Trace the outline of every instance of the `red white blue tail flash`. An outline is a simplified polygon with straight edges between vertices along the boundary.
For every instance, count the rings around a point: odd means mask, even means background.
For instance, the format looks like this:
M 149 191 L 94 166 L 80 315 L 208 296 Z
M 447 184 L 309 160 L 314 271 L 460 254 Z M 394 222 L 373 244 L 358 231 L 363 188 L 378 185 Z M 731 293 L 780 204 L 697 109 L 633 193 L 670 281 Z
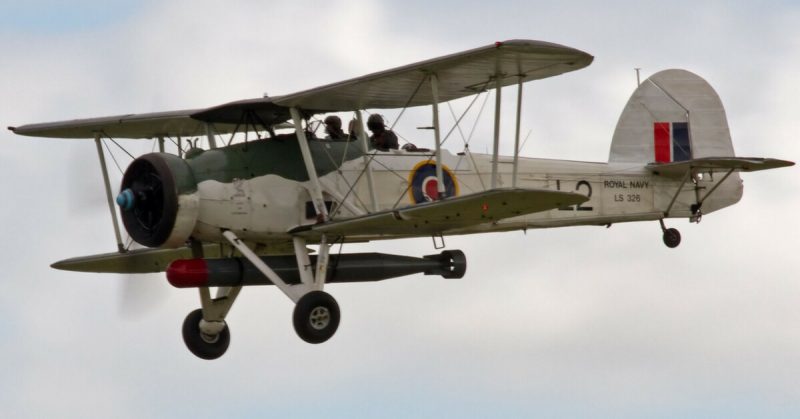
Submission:
M 659 163 L 664 163 L 686 161 L 691 159 L 691 147 L 689 139 L 688 123 L 684 122 L 655 122 L 653 127 L 654 137 L 654 145 L 655 161 Z

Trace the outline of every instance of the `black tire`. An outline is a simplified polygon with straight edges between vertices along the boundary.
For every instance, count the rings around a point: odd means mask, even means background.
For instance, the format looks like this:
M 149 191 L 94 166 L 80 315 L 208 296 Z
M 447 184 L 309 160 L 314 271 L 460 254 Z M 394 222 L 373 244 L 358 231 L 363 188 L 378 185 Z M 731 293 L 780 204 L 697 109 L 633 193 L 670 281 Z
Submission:
M 318 344 L 326 341 L 334 335 L 338 327 L 340 320 L 340 312 L 339 307 L 335 299 L 330 295 L 322 291 L 312 291 L 300 298 L 295 307 L 293 314 L 293 324 L 296 332 L 301 339 L 309 343 Z
M 219 358 L 227 351 L 230 341 L 230 333 L 229 328 L 226 324 L 224 329 L 216 336 L 212 338 L 202 334 L 199 327 L 200 322 L 202 319 L 202 309 L 198 309 L 189 313 L 184 321 L 182 329 L 183 339 L 187 347 L 193 354 L 202 359 L 211 360 Z
M 681 242 L 681 237 L 680 232 L 674 228 L 670 228 L 663 231 L 663 241 L 666 246 L 670 248 L 676 248 Z

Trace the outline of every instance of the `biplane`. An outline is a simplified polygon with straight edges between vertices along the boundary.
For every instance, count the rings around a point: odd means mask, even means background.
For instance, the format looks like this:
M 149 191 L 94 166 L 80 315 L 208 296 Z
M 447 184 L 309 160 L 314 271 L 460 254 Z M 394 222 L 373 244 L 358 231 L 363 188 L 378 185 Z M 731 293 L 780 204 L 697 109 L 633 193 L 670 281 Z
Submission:
M 656 73 L 638 85 L 624 109 L 612 138 L 609 162 L 581 162 L 520 157 L 520 121 L 523 84 L 588 67 L 594 58 L 581 50 L 551 43 L 527 40 L 511 40 L 291 94 L 238 101 L 208 108 L 41 123 L 8 128 L 19 135 L 95 140 L 117 245 L 116 252 L 72 258 L 54 263 L 51 267 L 70 271 L 130 274 L 164 272 L 173 287 L 199 289 L 200 308 L 188 314 L 183 324 L 183 338 L 189 350 L 202 359 L 216 359 L 226 352 L 231 338 L 226 316 L 244 286 L 273 285 L 294 302 L 293 327 L 303 341 L 318 344 L 332 338 L 340 323 L 340 309 L 335 299 L 325 291 L 328 283 L 374 281 L 414 274 L 459 278 L 466 274 L 466 257 L 460 250 L 446 250 L 422 257 L 374 253 L 331 253 L 334 244 L 431 236 L 438 251 L 445 236 L 556 227 L 644 221 L 659 222 L 663 241 L 669 248 L 680 245 L 679 231 L 664 224 L 670 217 L 694 220 L 740 201 L 743 190 L 740 173 L 790 166 L 792 161 L 735 156 L 724 109 L 716 92 L 704 79 L 688 71 L 672 69 Z M 451 152 L 441 146 L 447 134 L 441 128 L 439 104 L 494 93 L 495 103 L 492 153 Z M 432 111 L 433 146 L 380 149 L 372 144 L 364 127 L 365 112 L 425 106 Z M 118 191 L 112 190 L 106 165 L 106 143 L 120 138 L 154 140 L 160 151 L 140 155 L 126 168 Z M 517 86 L 516 125 L 513 156 L 499 156 L 502 88 Z M 323 139 L 315 133 L 321 116 L 337 113 L 350 115 L 355 124 L 344 140 Z M 131 239 L 123 240 L 118 217 Z M 177 145 L 175 153 L 165 151 L 170 140 Z M 202 148 L 193 138 L 202 138 L 208 145 Z M 132 250 L 132 241 L 145 247 Z

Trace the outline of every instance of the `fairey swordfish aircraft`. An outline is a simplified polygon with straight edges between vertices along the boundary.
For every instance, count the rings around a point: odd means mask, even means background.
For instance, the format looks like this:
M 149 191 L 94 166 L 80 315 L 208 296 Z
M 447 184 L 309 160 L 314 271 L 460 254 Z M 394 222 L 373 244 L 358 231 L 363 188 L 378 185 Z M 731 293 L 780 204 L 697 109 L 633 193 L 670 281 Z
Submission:
M 326 283 L 374 281 L 420 273 L 458 279 L 466 272 L 466 257 L 457 249 L 420 257 L 370 253 L 331 253 L 333 244 L 415 237 L 434 237 L 435 247 L 450 235 L 642 221 L 659 221 L 666 246 L 679 246 L 680 233 L 664 224 L 669 217 L 699 221 L 701 216 L 737 203 L 744 192 L 739 173 L 790 166 L 794 163 L 776 159 L 735 157 L 724 109 L 718 95 L 704 79 L 686 70 L 662 70 L 640 84 L 625 107 L 613 134 L 609 162 L 596 163 L 519 157 L 519 126 L 523 83 L 585 68 L 594 57 L 577 49 L 540 41 L 510 40 L 288 95 L 233 102 L 210 108 L 41 123 L 9 128 L 15 133 L 28 136 L 95 139 L 118 247 L 116 252 L 69 259 L 54 263 L 53 268 L 76 271 L 133 274 L 163 272 L 174 287 L 199 289 L 201 308 L 189 313 L 183 324 L 183 338 L 190 351 L 202 359 L 215 359 L 226 353 L 231 337 L 225 318 L 244 285 L 274 285 L 295 303 L 293 325 L 300 338 L 314 344 L 331 339 L 341 321 L 338 303 L 324 290 Z M 455 154 L 443 149 L 439 105 L 456 99 L 495 92 L 493 154 L 471 153 L 468 147 Z M 367 137 L 362 112 L 378 109 L 401 109 L 422 106 L 431 107 L 434 148 L 385 146 Z M 116 138 L 157 140 L 161 152 L 140 155 L 126 169 L 114 201 L 106 167 L 104 145 Z M 499 156 L 501 88 L 514 85 L 518 88 L 513 156 Z M 352 112 L 355 123 L 350 136 L 337 140 L 317 138 L 314 127 L 322 114 Z M 130 239 L 148 248 L 132 249 L 124 243 L 117 223 L 118 211 Z M 178 143 L 177 154 L 164 152 L 165 139 Z M 185 139 L 204 136 L 209 144 L 204 150 L 192 142 Z

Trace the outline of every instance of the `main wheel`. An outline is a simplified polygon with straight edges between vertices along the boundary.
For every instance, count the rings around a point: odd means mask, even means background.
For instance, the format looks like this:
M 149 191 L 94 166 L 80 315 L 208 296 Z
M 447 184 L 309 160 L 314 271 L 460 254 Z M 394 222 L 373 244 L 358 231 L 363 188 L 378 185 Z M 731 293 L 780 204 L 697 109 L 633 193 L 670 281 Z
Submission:
M 663 241 L 666 246 L 670 248 L 675 248 L 680 244 L 681 240 L 681 236 L 678 230 L 674 228 L 670 228 L 663 231 Z
M 219 334 L 212 336 L 204 334 L 200 329 L 199 325 L 203 317 L 202 309 L 198 309 L 189 313 L 184 321 L 182 331 L 184 341 L 188 349 L 195 355 L 200 358 L 208 360 L 216 359 L 223 355 L 228 348 L 230 341 L 230 332 L 227 323 Z
M 309 343 L 316 344 L 324 342 L 331 338 L 337 330 L 340 319 L 340 312 L 339 307 L 335 299 L 330 295 L 322 291 L 312 291 L 300 298 L 295 307 L 293 314 L 293 324 L 296 332 L 300 338 Z

